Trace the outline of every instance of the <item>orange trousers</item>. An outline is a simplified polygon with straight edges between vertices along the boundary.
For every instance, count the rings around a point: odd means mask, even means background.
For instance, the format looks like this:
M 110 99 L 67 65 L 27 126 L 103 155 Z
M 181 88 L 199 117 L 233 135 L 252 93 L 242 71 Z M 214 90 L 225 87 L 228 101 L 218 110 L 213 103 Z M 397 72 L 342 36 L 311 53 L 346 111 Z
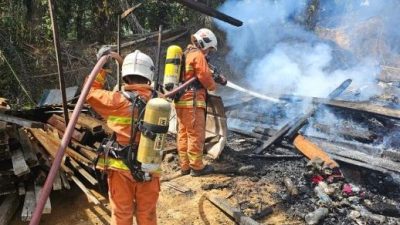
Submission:
M 134 214 L 138 225 L 157 225 L 156 206 L 160 189 L 159 177 L 153 177 L 151 181 L 147 182 L 136 182 L 129 171 L 108 170 L 108 178 L 109 194 L 111 209 L 111 225 L 133 225 L 133 216 Z
M 205 137 L 205 109 L 197 107 L 195 108 L 177 108 L 176 110 L 178 125 L 177 146 L 180 162 L 181 170 L 185 170 L 192 169 L 199 170 L 204 168 L 203 159 L 203 153 Z

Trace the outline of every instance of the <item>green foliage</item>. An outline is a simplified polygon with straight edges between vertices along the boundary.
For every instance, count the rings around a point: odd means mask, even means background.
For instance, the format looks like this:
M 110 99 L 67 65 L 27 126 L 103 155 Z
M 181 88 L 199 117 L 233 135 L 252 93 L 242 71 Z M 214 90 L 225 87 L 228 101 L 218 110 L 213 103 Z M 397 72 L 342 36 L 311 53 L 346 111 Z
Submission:
M 34 75 L 51 73 L 56 71 L 55 67 L 52 26 L 49 11 L 48 0 L 0 0 L 0 54 L 8 60 L 8 66 L 0 56 L 0 97 L 7 97 L 13 102 L 22 101 L 28 104 L 27 96 L 23 93 L 10 68 L 13 68 L 29 94 L 36 98 L 41 94 L 42 88 L 34 85 L 44 83 L 57 85 L 56 79 L 40 80 L 35 79 Z M 161 23 L 165 29 L 180 27 L 202 26 L 199 14 L 192 10 L 173 1 L 167 0 L 52 0 L 55 4 L 55 15 L 62 45 L 68 42 L 79 43 L 84 46 L 96 42 L 101 43 L 115 43 L 117 24 L 117 15 L 124 11 L 120 4 L 127 2 L 129 6 L 133 6 L 141 2 L 142 4 L 134 13 L 142 27 L 148 32 L 157 30 Z M 128 26 L 127 20 L 123 20 L 123 36 L 132 32 L 132 28 Z M 224 0 L 201 0 L 209 3 L 214 7 Z M 79 53 L 74 55 L 75 59 L 79 57 Z M 133 34 L 138 32 L 134 29 Z

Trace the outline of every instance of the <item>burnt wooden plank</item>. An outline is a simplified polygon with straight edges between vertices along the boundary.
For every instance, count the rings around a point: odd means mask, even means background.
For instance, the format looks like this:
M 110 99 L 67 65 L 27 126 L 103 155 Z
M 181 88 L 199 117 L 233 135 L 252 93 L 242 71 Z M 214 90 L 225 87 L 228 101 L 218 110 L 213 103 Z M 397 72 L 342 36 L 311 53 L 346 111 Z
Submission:
M 8 195 L 3 201 L 0 206 L 0 224 L 4 225 L 8 224 L 11 220 L 13 216 L 17 210 L 19 206 L 19 196 L 16 194 L 10 194 L 12 195 Z
M 29 120 L 13 116 L 2 113 L 0 113 L 0 120 L 11 123 L 19 125 L 24 127 L 33 128 L 44 128 L 44 124 L 40 122 L 34 121 Z
M 268 136 L 263 135 L 258 133 L 252 132 L 245 130 L 244 130 L 237 128 L 229 128 L 230 131 L 240 134 L 245 136 L 250 137 L 256 138 L 260 140 L 264 140 L 268 139 Z
M 255 153 L 255 154 L 259 154 L 261 153 L 268 148 L 278 141 L 282 139 L 284 135 L 288 132 L 291 127 L 291 123 L 287 123 L 278 131 L 271 137 L 266 141 L 264 142 L 263 143 L 260 147 L 256 148 Z
M 328 125 L 318 123 L 313 125 L 315 129 L 324 133 L 338 135 L 343 137 L 346 139 L 354 140 L 365 143 L 370 143 L 374 141 L 377 137 L 377 135 L 371 132 L 366 130 L 360 131 L 358 131 L 353 128 L 338 126 L 332 127 Z
M 220 12 L 219 11 L 207 6 L 206 4 L 199 2 L 191 0 L 174 0 L 188 7 L 207 15 L 218 19 L 238 27 L 243 25 L 243 22 L 237 19 Z
M 313 102 L 317 103 L 321 103 L 326 105 L 331 106 L 347 109 L 363 112 L 367 112 L 373 114 L 387 117 L 396 119 L 400 119 L 400 110 L 398 110 L 382 106 L 376 105 L 366 102 L 355 102 L 336 100 L 329 100 L 321 98 L 315 98 L 314 97 Z
M 238 209 L 231 206 L 225 199 L 218 197 L 210 195 L 206 195 L 206 198 L 212 203 L 226 214 L 232 218 L 233 218 L 235 222 L 241 225 L 259 225 L 259 223 L 251 218 L 246 216 Z
M 301 159 L 305 157 L 301 155 L 264 155 L 252 154 L 248 154 L 250 155 L 245 155 L 246 157 L 253 158 L 267 159 L 276 160 L 284 160 L 297 159 Z
M 366 154 L 362 152 L 357 151 L 350 148 L 326 141 L 314 139 L 313 140 L 317 145 L 322 147 L 326 152 L 332 155 L 336 155 L 339 156 L 365 163 L 375 167 L 380 167 L 386 170 L 395 172 L 400 173 L 400 163 L 392 161 L 387 159 L 381 158 L 378 156 L 373 156 L 370 154 Z
M 396 162 L 400 162 L 400 152 L 397 151 L 385 150 L 382 153 L 382 157 L 384 158 L 391 159 L 391 160 Z
M 374 166 L 364 162 L 362 162 L 348 158 L 337 155 L 333 155 L 332 153 L 331 157 L 336 160 L 340 162 L 343 162 L 352 165 L 368 169 L 375 171 L 377 171 L 383 173 L 388 173 L 388 170 L 384 169 L 380 167 Z

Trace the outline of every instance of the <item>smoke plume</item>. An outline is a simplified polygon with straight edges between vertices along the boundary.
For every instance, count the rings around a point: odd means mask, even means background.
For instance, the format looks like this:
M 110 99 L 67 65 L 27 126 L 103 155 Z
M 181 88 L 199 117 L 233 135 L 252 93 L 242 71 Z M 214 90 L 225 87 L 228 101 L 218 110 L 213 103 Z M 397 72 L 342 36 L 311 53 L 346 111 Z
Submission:
M 231 51 L 226 59 L 236 72 L 244 75 L 247 87 L 251 88 L 261 93 L 278 95 L 289 94 L 319 97 L 325 97 L 344 80 L 349 78 L 353 80 L 351 88 L 358 90 L 357 100 L 366 100 L 379 93 L 376 85 L 376 78 L 380 71 L 379 66 L 381 59 L 372 54 L 353 55 L 353 51 L 345 50 L 338 52 L 338 47 L 333 42 L 322 39 L 312 31 L 307 30 L 305 24 L 309 4 L 309 0 L 229 0 L 221 6 L 220 10 L 243 21 L 244 25 L 240 27 L 234 27 L 228 24 L 217 21 L 218 27 L 226 32 L 227 44 Z M 399 1 L 362 0 L 348 1 L 341 1 L 321 0 L 319 13 L 316 17 L 320 25 L 332 27 L 341 27 L 345 23 L 358 23 L 379 15 L 385 15 L 390 17 L 397 6 L 388 12 L 389 5 Z M 387 36 L 390 43 L 398 37 L 398 31 L 392 33 L 392 29 L 384 30 L 394 35 Z M 355 39 L 351 40 L 352 46 L 363 46 L 355 44 L 362 39 L 360 35 L 355 35 Z M 393 18 L 383 18 L 382 23 L 388 26 L 393 22 Z M 357 9 L 357 13 L 353 14 L 355 8 Z

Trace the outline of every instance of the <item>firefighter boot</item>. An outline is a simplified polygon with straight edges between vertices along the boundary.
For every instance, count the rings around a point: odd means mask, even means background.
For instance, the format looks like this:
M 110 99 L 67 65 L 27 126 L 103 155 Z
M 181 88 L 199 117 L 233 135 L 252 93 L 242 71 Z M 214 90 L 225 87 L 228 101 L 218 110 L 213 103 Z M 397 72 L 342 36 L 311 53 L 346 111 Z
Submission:
M 190 173 L 191 176 L 196 177 L 205 175 L 210 174 L 214 171 L 214 169 L 211 165 L 206 165 L 203 169 L 199 170 L 196 170 L 192 169 Z

